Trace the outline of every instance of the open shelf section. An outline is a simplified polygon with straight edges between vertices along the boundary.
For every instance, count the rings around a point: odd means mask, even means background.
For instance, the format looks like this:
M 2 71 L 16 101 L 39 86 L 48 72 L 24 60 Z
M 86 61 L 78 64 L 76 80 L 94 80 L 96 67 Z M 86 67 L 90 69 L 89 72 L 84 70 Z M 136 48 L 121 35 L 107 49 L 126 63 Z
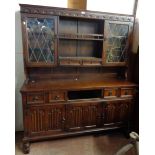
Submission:
M 68 91 L 68 99 L 70 100 L 85 99 L 100 98 L 102 97 L 102 90 L 84 90 L 80 91 Z
M 94 34 L 103 34 L 104 26 L 103 27 L 104 21 L 102 20 L 80 20 L 79 18 L 77 25 L 78 23 L 78 33 L 82 33 L 89 34 L 89 33 Z
M 58 39 L 59 37 L 59 50 L 58 48 L 59 54 L 59 65 L 64 66 L 101 66 L 102 64 L 102 60 L 104 33 L 104 21 L 102 20 L 95 20 L 75 18 L 60 17 L 59 20 Z
M 91 57 L 102 58 L 103 44 L 102 42 L 89 40 L 72 40 L 64 39 L 66 40 L 61 39 L 63 40 L 59 40 L 59 56 L 66 57 Z
M 87 19 L 71 18 L 61 17 L 59 21 L 59 34 L 83 34 L 81 35 L 94 34 L 103 35 L 104 29 L 104 21 L 102 20 L 93 20 Z

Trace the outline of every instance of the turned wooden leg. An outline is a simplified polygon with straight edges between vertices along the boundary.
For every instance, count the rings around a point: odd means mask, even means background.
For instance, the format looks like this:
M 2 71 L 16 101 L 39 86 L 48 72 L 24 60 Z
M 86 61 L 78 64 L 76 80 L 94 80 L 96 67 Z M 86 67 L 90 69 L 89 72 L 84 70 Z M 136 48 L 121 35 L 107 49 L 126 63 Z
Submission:
M 23 140 L 23 150 L 24 154 L 28 154 L 30 150 L 30 145 L 29 141 L 28 141 L 24 139 Z

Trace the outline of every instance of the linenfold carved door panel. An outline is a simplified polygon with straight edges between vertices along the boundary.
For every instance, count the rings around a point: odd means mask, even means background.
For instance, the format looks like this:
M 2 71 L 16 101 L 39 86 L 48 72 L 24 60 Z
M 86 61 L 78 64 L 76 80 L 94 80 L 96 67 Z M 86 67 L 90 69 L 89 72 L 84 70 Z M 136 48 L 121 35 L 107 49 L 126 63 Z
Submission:
M 45 132 L 46 130 L 46 109 L 41 107 L 31 107 L 29 108 L 31 109 L 27 110 L 28 114 L 28 116 L 27 116 L 29 120 L 29 133 L 30 135 L 41 132 Z
M 60 104 L 55 105 L 54 103 L 53 105 L 47 106 L 38 106 L 30 107 L 28 111 L 27 109 L 27 119 L 29 119 L 29 134 L 32 135 L 36 135 L 40 133 L 44 134 L 48 134 L 50 131 L 51 135 L 53 133 L 61 132 L 64 128 L 64 126 L 65 110 L 64 105 Z
M 132 111 L 133 101 L 131 100 L 128 100 L 124 101 L 111 101 L 107 102 L 107 104 L 105 108 L 105 125 L 117 123 L 123 123 L 129 121 L 129 119 L 131 115 Z
M 101 125 L 102 113 L 102 104 L 100 103 L 95 102 L 93 103 L 85 103 L 83 104 L 79 103 L 75 103 L 67 105 L 66 111 L 67 127 L 68 130 L 78 130 L 90 128 L 96 127 Z
M 62 104 L 54 104 L 56 105 L 49 106 L 47 112 L 47 130 L 50 131 L 54 130 L 58 130 L 62 131 L 64 129 L 65 123 L 65 106 Z

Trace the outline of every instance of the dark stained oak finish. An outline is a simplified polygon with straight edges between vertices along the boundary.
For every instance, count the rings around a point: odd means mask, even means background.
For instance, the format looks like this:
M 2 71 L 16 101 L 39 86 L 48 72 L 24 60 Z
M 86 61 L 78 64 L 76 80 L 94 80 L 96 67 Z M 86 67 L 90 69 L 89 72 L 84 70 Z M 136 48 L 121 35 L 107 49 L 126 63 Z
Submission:
M 127 124 L 127 122 L 131 116 L 131 109 L 133 101 L 129 99 L 128 100 L 118 101 L 110 101 L 106 103 L 107 105 L 106 104 L 105 123 L 104 121 L 105 125 L 109 125 L 117 123 L 121 123 L 126 122 Z
M 82 79 L 78 78 L 72 79 L 53 80 L 55 81 L 47 79 L 43 80 L 37 80 L 34 82 L 28 81 L 28 83 L 21 88 L 21 90 L 22 92 L 33 91 L 53 90 L 64 90 L 69 89 L 67 90 L 86 89 L 91 89 L 91 88 L 95 89 L 105 87 L 109 88 L 114 87 L 121 87 L 126 88 L 134 87 L 135 85 L 134 83 L 126 81 L 126 80 L 108 79 L 96 79 L 89 77 L 89 80 L 87 76 L 87 78 Z M 33 79 L 32 81 L 34 81 Z
M 107 13 L 91 11 L 60 8 L 20 4 L 21 10 L 22 33 L 23 39 L 23 47 L 24 67 L 26 75 L 26 79 L 21 89 L 23 108 L 24 136 L 23 141 L 23 149 L 24 153 L 29 153 L 30 149 L 30 142 L 48 139 L 53 139 L 78 135 L 101 132 L 108 130 L 122 128 L 129 130 L 133 120 L 132 115 L 135 104 L 137 85 L 127 80 L 128 58 L 131 46 L 134 17 L 129 15 Z
M 34 106 L 35 107 L 30 107 L 29 116 L 28 114 L 27 118 L 29 122 L 29 131 L 30 136 L 37 136 L 41 134 L 46 135 L 49 131 L 50 135 L 52 132 L 53 134 L 61 132 L 64 128 L 64 124 L 63 120 L 65 116 L 64 117 L 65 111 L 65 109 L 63 104 L 53 104 L 49 106 L 40 107 Z
M 68 131 L 85 130 L 91 128 L 100 127 L 102 122 L 101 118 L 102 112 L 102 104 L 97 102 L 88 102 L 84 103 L 78 102 L 80 103 L 70 103 L 67 107 L 66 114 L 67 112 L 67 125 Z

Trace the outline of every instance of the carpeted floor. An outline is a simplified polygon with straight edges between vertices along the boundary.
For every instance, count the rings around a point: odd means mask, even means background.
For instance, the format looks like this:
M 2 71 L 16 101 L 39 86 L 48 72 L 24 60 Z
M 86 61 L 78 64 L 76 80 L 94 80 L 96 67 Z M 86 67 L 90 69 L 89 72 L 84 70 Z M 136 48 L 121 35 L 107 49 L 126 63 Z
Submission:
M 97 136 L 92 136 L 94 135 L 88 136 L 83 136 L 71 138 L 55 140 L 39 142 L 31 143 L 30 148 L 30 155 L 114 155 L 115 152 L 123 146 L 129 142 L 129 139 L 126 139 L 123 134 L 119 133 L 112 133 L 114 134 L 109 134 Z M 15 154 L 18 155 L 23 155 L 22 148 L 22 142 L 21 142 L 23 135 L 23 133 L 19 132 L 21 133 L 16 133 L 16 141 L 15 150 L 16 150 Z M 134 150 L 135 149 L 131 149 L 126 155 L 135 155 Z

